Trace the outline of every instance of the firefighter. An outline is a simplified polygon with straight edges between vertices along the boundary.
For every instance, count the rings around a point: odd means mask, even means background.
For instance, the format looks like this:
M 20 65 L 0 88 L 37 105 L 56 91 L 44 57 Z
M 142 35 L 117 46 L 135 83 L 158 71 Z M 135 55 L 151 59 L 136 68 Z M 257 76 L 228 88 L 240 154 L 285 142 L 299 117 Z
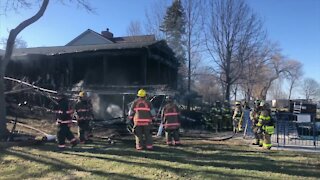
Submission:
M 251 143 L 254 145 L 260 145 L 260 141 L 261 141 L 261 145 L 262 145 L 262 141 L 261 136 L 256 132 L 258 132 L 258 128 L 259 128 L 257 125 L 261 110 L 260 105 L 260 100 L 255 100 L 254 104 L 254 108 L 250 111 L 250 117 L 252 124 L 252 129 L 254 134 L 255 142 Z
M 205 109 L 204 110 L 202 117 L 203 122 L 204 124 L 204 128 L 211 129 L 213 129 L 213 115 L 212 111 L 213 105 L 212 107 L 208 107 Z
M 170 96 L 166 96 L 166 104 L 163 108 L 162 110 L 161 117 L 162 122 L 164 125 L 165 130 L 166 144 L 170 146 L 172 145 L 177 146 L 181 145 L 179 135 L 180 121 L 179 117 L 180 111 L 178 107 L 174 102 L 173 98 Z
M 223 114 L 223 124 L 225 128 L 225 130 L 228 130 L 232 125 L 231 111 L 229 103 L 227 100 L 225 100 L 223 106 L 222 110 Z
M 156 113 L 151 104 L 146 98 L 146 92 L 144 89 L 140 89 L 137 94 L 137 98 L 132 104 L 129 111 L 128 116 L 129 120 L 133 121 L 134 126 L 133 127 L 133 132 L 135 136 L 136 146 L 137 151 L 138 150 L 142 150 L 146 145 L 147 150 L 152 150 L 153 148 L 153 142 L 151 132 L 152 126 L 152 122 L 155 117 Z
M 78 141 L 70 130 L 70 128 L 72 125 L 72 117 L 73 111 L 70 107 L 69 101 L 66 96 L 67 95 L 61 94 L 58 95 L 57 103 L 54 109 L 56 114 L 56 122 L 58 127 L 57 132 L 58 148 L 61 150 L 65 149 L 66 145 L 65 144 L 65 139 L 69 140 L 72 147 L 76 146 L 78 143 Z
M 262 144 L 263 148 L 267 149 L 271 149 L 272 145 L 271 140 L 271 135 L 274 134 L 274 123 L 272 118 L 271 117 L 271 111 L 267 103 L 261 101 L 260 106 L 262 108 L 261 111 L 257 125 L 258 129 L 258 134 L 261 134 L 263 138 L 263 142 Z
M 74 108 L 75 110 L 75 116 L 77 120 L 78 126 L 78 134 L 80 141 L 81 144 L 92 142 L 92 141 L 89 136 L 89 134 L 91 130 L 90 125 L 90 121 L 92 121 L 94 117 L 93 112 L 93 110 L 91 102 L 87 95 L 87 93 L 83 91 L 81 91 L 78 96 L 78 99 L 76 103 Z
M 242 127 L 243 117 L 243 112 L 241 107 L 241 103 L 239 101 L 235 102 L 235 104 L 236 106 L 232 117 L 233 121 L 233 131 L 234 133 L 241 132 L 243 131 Z
M 215 122 L 216 131 L 221 131 L 222 127 L 222 119 L 223 114 L 222 110 L 221 103 L 220 101 L 216 101 L 215 104 L 214 108 L 212 109 L 214 124 Z

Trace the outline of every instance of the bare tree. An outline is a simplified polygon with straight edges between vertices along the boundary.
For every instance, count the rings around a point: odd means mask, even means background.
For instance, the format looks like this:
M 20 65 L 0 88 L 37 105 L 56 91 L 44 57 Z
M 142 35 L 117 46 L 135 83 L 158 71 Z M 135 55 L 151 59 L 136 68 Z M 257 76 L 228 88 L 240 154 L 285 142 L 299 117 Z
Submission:
M 255 47 L 261 46 L 262 40 L 266 37 L 262 27 L 262 23 L 243 0 L 218 0 L 216 1 L 210 1 L 207 7 L 209 9 L 209 13 L 206 17 L 207 21 L 207 26 L 205 30 L 206 38 L 206 45 L 209 53 L 215 65 L 214 68 L 225 88 L 225 99 L 229 101 L 230 95 L 231 87 L 241 76 L 245 62 L 252 56 L 255 51 Z
M 164 33 L 161 31 L 160 30 L 160 26 L 162 25 L 164 17 L 165 17 L 167 6 L 168 8 L 168 3 L 167 1 L 159 0 L 155 0 L 151 6 L 145 11 L 146 21 L 144 25 L 146 33 L 155 35 L 157 39 L 164 39 L 165 37 Z
M 243 92 L 247 101 L 248 101 L 252 98 L 261 98 L 260 92 L 262 91 L 264 85 L 263 85 L 266 80 L 271 75 L 267 74 L 264 74 L 267 69 L 271 69 L 268 67 L 272 58 L 272 56 L 280 51 L 277 44 L 274 44 L 268 41 L 266 41 L 263 45 L 256 48 L 251 57 L 243 64 L 245 64 L 242 73 L 241 77 L 237 82 L 239 83 L 240 87 L 240 88 Z
M 196 64 L 198 63 L 193 64 L 194 61 L 199 60 L 199 50 L 201 43 L 202 37 L 202 32 L 203 26 L 201 20 L 201 16 L 204 9 L 204 0 L 184 0 L 182 4 L 184 6 L 186 17 L 186 25 L 185 30 L 186 38 L 185 36 L 186 42 L 187 57 L 188 65 L 188 80 L 187 87 L 189 93 L 191 89 L 191 84 L 192 68 L 197 68 L 195 66 L 191 66 Z M 187 106 L 189 110 L 190 107 L 190 100 L 189 100 Z
M 17 37 L 15 41 L 13 49 L 14 47 L 14 49 L 17 48 L 26 48 L 28 47 L 27 42 L 20 37 Z M 4 50 L 5 48 L 7 43 L 7 39 L 6 38 L 2 38 L 1 41 L 1 43 L 0 43 L 3 47 Z
M 316 97 L 320 95 L 320 87 L 319 83 L 315 80 L 311 78 L 305 78 L 303 82 L 302 89 L 305 95 L 305 99 L 309 100 L 310 99 Z
M 222 99 L 221 92 L 221 88 L 219 85 L 219 78 L 214 74 L 212 72 L 209 67 L 203 67 L 196 70 L 198 71 L 194 74 L 195 87 L 194 88 L 198 93 L 202 95 L 202 99 L 203 99 L 205 103 L 209 104 L 213 104 L 216 100 L 220 100 Z
M 286 74 L 286 79 L 288 80 L 289 86 L 289 92 L 288 99 L 291 99 L 292 92 L 294 87 L 295 87 L 297 83 L 301 78 L 303 74 L 302 69 L 302 64 L 299 62 L 295 60 L 289 60 L 288 63 L 289 63 L 291 67 L 290 71 Z
M 20 23 L 18 26 L 13 29 L 10 30 L 9 36 L 6 45 L 5 53 L 3 57 L 1 57 L 0 64 L 0 139 L 7 136 L 8 132 L 7 128 L 6 127 L 6 106 L 5 97 L 4 90 L 5 92 L 4 82 L 4 78 L 7 66 L 11 58 L 13 52 L 15 41 L 20 32 L 24 30 L 27 27 L 34 23 L 41 18 L 46 10 L 49 3 L 49 0 L 43 0 L 39 9 L 36 14 Z M 15 10 L 19 10 L 21 8 L 25 7 L 29 7 L 33 4 L 26 0 L 6 0 L 5 12 L 9 9 L 11 8 Z M 87 10 L 92 12 L 92 9 L 86 1 L 87 0 L 73 0 L 76 2 Z
M 127 28 L 127 35 L 129 36 L 133 36 L 142 35 L 143 33 L 142 27 L 140 22 L 138 21 L 131 21 L 128 27 Z
M 296 67 L 296 63 L 291 63 L 293 62 L 288 60 L 278 51 L 280 50 L 276 50 L 274 51 L 270 51 L 269 55 L 265 57 L 265 60 L 258 69 L 259 73 L 254 76 L 258 79 L 258 83 L 255 83 L 253 89 L 255 96 L 259 98 L 259 99 L 263 99 L 265 100 L 269 89 L 274 81 L 280 78 L 280 77 L 284 78 L 287 74 L 292 74 Z
M 283 78 L 278 78 L 278 79 L 274 81 L 274 82 L 270 88 L 270 97 L 273 99 L 284 99 L 288 96 L 287 95 L 284 91 L 283 89 L 283 85 L 284 79 Z

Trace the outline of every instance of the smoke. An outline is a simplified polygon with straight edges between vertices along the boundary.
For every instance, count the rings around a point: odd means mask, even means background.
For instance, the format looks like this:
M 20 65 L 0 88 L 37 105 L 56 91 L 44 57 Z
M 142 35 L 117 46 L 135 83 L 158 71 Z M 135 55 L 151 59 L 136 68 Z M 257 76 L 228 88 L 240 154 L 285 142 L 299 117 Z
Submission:
M 122 109 L 120 105 L 117 105 L 112 96 L 104 95 L 93 93 L 91 93 L 90 98 L 92 103 L 94 114 L 96 119 L 102 119 L 106 120 L 111 118 L 122 117 L 123 110 Z
M 104 114 L 102 110 L 101 109 L 101 100 L 98 94 L 92 93 L 92 95 L 88 97 L 91 98 L 91 102 L 93 107 L 94 114 L 96 119 L 104 119 Z
M 112 116 L 113 117 L 122 117 L 122 113 L 123 113 L 122 109 L 117 105 L 113 104 L 109 104 L 106 109 L 106 112 Z
M 78 83 L 73 86 L 72 91 L 81 91 L 83 88 L 84 81 L 82 80 L 81 79 Z

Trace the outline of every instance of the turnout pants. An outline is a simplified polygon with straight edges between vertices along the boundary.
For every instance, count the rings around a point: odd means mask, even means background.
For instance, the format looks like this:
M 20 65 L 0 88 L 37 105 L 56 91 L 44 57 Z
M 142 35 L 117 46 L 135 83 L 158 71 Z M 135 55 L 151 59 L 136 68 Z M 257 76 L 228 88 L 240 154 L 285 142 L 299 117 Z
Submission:
M 76 139 L 73 134 L 70 130 L 69 124 L 60 124 L 62 123 L 58 124 L 57 138 L 58 140 L 58 147 L 62 147 L 61 148 L 65 147 L 65 139 L 67 139 L 71 142 L 69 143 L 76 143 Z
M 136 149 L 140 150 L 141 149 L 142 149 L 145 145 L 147 149 L 152 149 L 153 147 L 153 142 L 151 132 L 151 125 L 148 125 L 144 126 L 135 126 L 134 129 L 135 139 L 136 145 Z
M 179 129 L 165 129 L 165 133 L 166 143 L 168 145 L 178 145 L 180 144 Z
M 222 130 L 223 124 L 223 120 L 221 116 L 217 116 L 216 118 L 217 124 L 217 130 L 220 131 Z
M 232 124 L 232 118 L 230 116 L 226 116 L 223 118 L 224 126 L 225 130 L 231 130 Z
M 233 132 L 236 132 L 234 133 L 238 132 L 238 126 L 239 120 L 236 118 L 234 118 L 233 121 Z
M 266 132 L 264 132 L 263 135 L 263 147 L 267 149 L 270 149 L 272 147 L 271 138 L 271 134 L 270 134 Z
M 84 141 L 88 140 L 88 136 L 90 128 L 89 127 L 89 120 L 81 120 L 83 121 L 78 121 L 78 134 L 80 141 L 80 142 L 84 142 Z
M 242 129 L 243 125 L 243 118 L 240 118 L 238 124 L 238 130 L 239 132 L 243 131 L 243 127 Z
M 259 146 L 260 142 L 262 142 L 261 137 L 262 136 L 257 133 L 259 127 L 258 127 L 254 125 L 252 128 L 254 135 L 255 140 L 255 144 L 258 144 Z

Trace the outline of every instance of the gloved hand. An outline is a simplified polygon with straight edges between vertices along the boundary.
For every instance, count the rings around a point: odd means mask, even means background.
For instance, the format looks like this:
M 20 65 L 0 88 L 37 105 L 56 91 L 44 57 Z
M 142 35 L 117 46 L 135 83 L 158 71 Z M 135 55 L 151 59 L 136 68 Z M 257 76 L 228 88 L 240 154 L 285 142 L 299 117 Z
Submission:
M 261 134 L 262 132 L 262 128 L 260 126 L 257 131 L 258 134 Z

